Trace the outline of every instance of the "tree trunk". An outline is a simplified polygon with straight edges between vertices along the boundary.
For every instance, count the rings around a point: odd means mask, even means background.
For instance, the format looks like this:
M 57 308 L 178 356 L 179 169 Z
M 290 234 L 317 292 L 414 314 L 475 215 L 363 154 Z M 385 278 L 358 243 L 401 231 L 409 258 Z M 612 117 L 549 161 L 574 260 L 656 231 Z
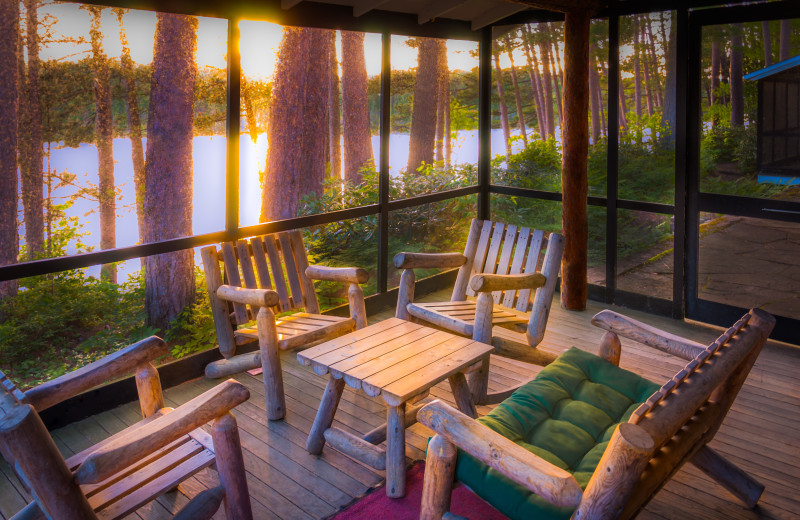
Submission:
M 258 135 L 258 128 L 252 96 L 251 87 L 245 76 L 244 72 L 242 72 L 240 80 L 241 96 L 242 104 L 245 112 L 245 116 L 247 124 L 248 133 L 254 146 L 257 145 Z
M 409 146 L 409 158 L 406 172 L 411 173 L 416 171 L 422 163 L 431 164 L 434 160 L 434 148 L 435 142 L 436 120 L 432 115 L 436 114 L 438 93 L 439 53 L 439 45 L 435 39 L 429 38 L 418 38 L 418 64 L 415 83 Z
M 85 7 L 92 15 L 90 33 L 92 52 L 92 64 L 94 79 L 94 96 L 96 108 L 95 121 L 95 139 L 98 156 L 98 196 L 100 223 L 100 246 L 103 250 L 116 248 L 114 164 L 113 151 L 113 125 L 108 61 L 102 46 L 101 18 L 102 8 L 95 6 Z M 117 273 L 115 264 L 104 264 L 101 268 L 101 278 L 112 283 L 117 283 Z
M 634 97 L 636 114 L 637 118 L 641 118 L 642 116 L 641 82 L 641 73 L 639 45 L 639 29 L 638 16 L 634 16 L 634 21 Z
M 770 26 L 768 21 L 762 21 L 762 35 L 764 51 L 765 67 L 768 67 L 772 65 L 772 56 L 771 37 Z
M 437 40 L 438 46 L 438 54 L 437 89 L 436 126 L 435 137 L 435 149 L 434 158 L 436 162 L 444 162 L 444 142 L 446 118 L 447 114 L 444 102 L 445 98 L 443 89 L 445 78 L 449 73 L 442 68 L 446 66 L 446 46 L 444 40 Z
M 711 82 L 712 104 L 717 105 L 721 104 L 719 99 L 720 75 L 721 64 L 720 47 L 719 43 L 715 36 L 712 36 L 712 46 L 711 69 Z
M 730 103 L 731 115 L 730 123 L 732 127 L 743 126 L 744 122 L 743 74 L 743 59 L 742 38 L 743 26 L 740 22 L 732 25 L 731 47 L 730 60 L 730 91 L 731 99 Z
M 504 95 L 502 70 L 499 61 L 499 51 L 496 42 L 493 42 L 493 55 L 496 72 L 496 84 L 498 92 L 501 120 L 501 124 L 503 132 L 507 158 L 511 156 L 512 152 L 510 140 L 510 130 L 507 106 Z
M 441 40 L 440 47 L 440 75 L 439 80 L 440 84 L 439 97 L 441 110 L 439 112 L 443 118 L 444 122 L 443 134 L 444 144 L 444 161 L 445 167 L 449 168 L 451 164 L 452 150 L 451 122 L 450 105 L 451 100 L 450 95 L 450 73 L 447 55 L 447 49 L 446 40 Z
M 342 87 L 344 130 L 344 143 L 345 179 L 355 184 L 359 183 L 362 177 L 360 172 L 361 168 L 370 164 L 373 159 L 369 115 L 369 109 L 367 89 L 367 78 L 364 48 L 364 33 L 358 32 L 342 31 Z
M 548 30 L 547 39 L 552 51 L 549 54 L 549 58 L 551 65 L 556 96 L 556 101 L 558 109 L 559 121 L 563 120 L 563 114 L 562 89 L 561 85 L 563 82 L 564 74 L 561 65 L 561 61 L 556 40 L 551 37 L 556 32 L 555 31 L 550 23 L 548 23 Z
M 538 130 L 539 136 L 543 138 L 546 134 L 546 122 L 542 107 L 543 104 L 540 84 L 538 80 L 538 66 L 536 65 L 530 43 L 531 34 L 526 23 L 522 27 L 522 35 L 523 47 L 525 52 L 527 68 L 532 91 L 532 99 L 534 103 L 537 119 Z
M 29 259 L 35 258 L 44 251 L 43 181 L 42 171 L 43 165 L 43 143 L 39 78 L 40 70 L 37 0 L 25 0 L 27 45 L 27 93 L 25 106 L 26 118 L 25 124 L 28 141 L 26 148 L 27 153 L 26 162 L 27 168 L 21 173 L 26 245 Z
M 506 34 L 504 41 L 510 62 L 510 67 L 514 92 L 519 128 L 525 146 L 527 147 L 528 141 L 522 102 L 516 68 L 514 62 L 512 44 L 511 40 Z
M 302 196 L 322 192 L 326 165 L 330 77 L 330 30 L 322 29 L 285 27 L 281 42 L 272 90 L 268 136 L 269 143 L 262 200 L 262 222 L 293 218 L 297 216 Z
M 661 125 L 665 129 L 663 138 L 669 143 L 675 143 L 675 130 L 677 119 L 677 62 L 676 58 L 677 44 L 676 23 L 670 24 L 669 37 L 666 56 L 666 70 L 665 91 Z
M 15 0 L 0 0 L 0 63 L 11 64 L 0 77 L 0 266 L 18 263 L 19 245 L 17 223 L 17 136 L 19 93 L 18 70 L 17 65 L 19 53 L 19 2 Z M 16 295 L 18 287 L 17 280 L 0 282 L 0 300 Z
M 143 241 L 144 235 L 143 202 L 144 198 L 144 151 L 142 139 L 141 125 L 139 104 L 133 64 L 123 22 L 124 9 L 115 9 L 120 28 L 120 40 L 122 47 L 122 54 L 121 59 L 123 86 L 125 90 L 125 99 L 129 133 L 132 149 L 132 158 L 134 173 L 134 187 L 136 199 L 136 211 L 139 237 L 139 241 Z
M 584 310 L 587 298 L 587 258 L 588 236 L 587 203 L 588 188 L 587 169 L 588 150 L 589 60 L 588 54 L 590 17 L 587 11 L 567 13 L 565 17 L 565 49 L 564 118 L 562 130 L 563 141 L 562 182 L 563 197 L 562 224 L 565 240 L 561 274 L 561 305 L 570 310 Z
M 791 20 L 785 19 L 780 21 L 780 47 L 779 51 L 780 55 L 780 61 L 788 60 L 791 56 L 790 50 L 791 26 Z
M 643 16 L 645 16 L 646 23 L 645 28 L 647 39 L 647 46 L 653 84 L 652 89 L 654 93 L 654 98 L 653 100 L 656 106 L 661 107 L 663 106 L 663 98 L 662 96 L 663 88 L 659 71 L 658 63 L 658 59 L 656 51 L 656 45 L 652 29 L 652 21 L 649 14 Z
M 654 112 L 653 99 L 654 95 L 652 90 L 650 69 L 649 62 L 649 56 L 647 50 L 642 55 L 644 83 L 645 100 L 649 117 L 652 116 Z M 646 47 L 647 43 L 642 33 L 641 38 L 642 45 Z
M 145 239 L 147 243 L 192 235 L 192 212 L 193 170 L 192 157 L 194 90 L 197 71 L 195 59 L 197 19 L 189 16 L 157 13 L 147 132 L 148 142 L 146 154 L 144 215 L 145 219 Z M 188 249 L 180 251 L 145 257 L 145 302 L 148 325 L 163 330 L 192 301 L 195 292 L 193 250 Z
M 336 32 L 332 30 L 331 37 L 332 41 L 330 46 L 331 60 L 331 84 L 329 90 L 329 105 L 330 137 L 329 141 L 330 151 L 329 155 L 331 164 L 330 173 L 331 177 L 338 180 L 342 178 L 342 118 L 340 85 L 339 70 L 335 44 Z M 367 106 L 367 127 L 369 130 L 369 115 Z M 371 141 L 370 143 L 370 159 L 371 157 Z
M 592 143 L 595 144 L 599 141 L 601 134 L 600 111 L 599 106 L 601 102 L 599 79 L 594 55 L 596 48 L 592 40 L 589 44 L 589 81 L 590 99 L 591 115 Z
M 618 85 L 620 105 L 619 108 L 619 120 L 620 126 L 623 132 L 627 132 L 628 128 L 627 121 L 627 114 L 628 110 L 624 87 L 621 78 L 619 79 Z
M 549 44 L 545 43 L 544 38 L 548 29 L 546 23 L 539 23 L 539 47 L 543 71 L 544 93 L 544 105 L 546 117 L 548 124 L 547 132 L 549 136 L 555 137 L 555 128 L 553 98 L 553 92 L 551 78 L 551 73 L 549 55 Z

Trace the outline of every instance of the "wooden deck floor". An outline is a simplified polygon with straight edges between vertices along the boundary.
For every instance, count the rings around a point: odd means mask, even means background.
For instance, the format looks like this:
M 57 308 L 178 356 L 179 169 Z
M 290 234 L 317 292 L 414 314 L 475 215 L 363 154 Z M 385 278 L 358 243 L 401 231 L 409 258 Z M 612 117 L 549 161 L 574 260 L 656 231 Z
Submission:
M 749 511 L 718 485 L 688 464 L 656 497 L 638 518 L 703 519 L 800 518 L 800 501 L 797 484 L 800 473 L 800 349 L 771 344 L 762 353 L 728 417 L 711 445 L 767 485 L 758 508 Z M 384 476 L 327 446 L 321 457 L 311 456 L 303 449 L 326 379 L 299 365 L 293 353 L 283 353 L 283 362 L 288 414 L 285 420 L 271 423 L 265 419 L 263 386 L 259 377 L 243 374 L 236 377 L 251 390 L 252 398 L 233 412 L 239 423 L 255 518 L 311 519 L 328 517 L 381 483 Z M 131 403 L 53 432 L 57 445 L 67 457 L 137 421 L 139 417 L 138 404 Z M 590 302 L 587 312 L 565 312 L 555 304 L 543 346 L 560 352 L 574 345 L 596 353 L 602 334 L 588 320 L 604 306 Z M 335 422 L 338 427 L 361 435 L 386 420 L 382 402 L 346 388 Z M 216 472 L 208 469 L 139 511 L 132 518 L 154 519 L 169 518 L 195 494 L 216 484 Z M 672 376 L 684 363 L 659 352 L 634 348 L 623 342 L 622 366 L 658 382 Z M 0 464 L 0 517 L 9 518 L 31 499 L 5 462 Z M 665 330 L 708 343 L 718 335 L 719 330 L 624 310 L 628 314 Z M 498 358 L 493 361 L 490 387 L 497 389 L 534 377 L 528 365 Z M 214 381 L 197 379 L 166 391 L 169 406 L 177 406 L 213 386 Z M 407 456 L 411 459 L 423 459 L 428 430 L 417 423 L 407 434 Z M 453 400 L 446 382 L 433 389 L 433 397 Z M 388 312 L 371 317 L 374 322 L 392 315 Z

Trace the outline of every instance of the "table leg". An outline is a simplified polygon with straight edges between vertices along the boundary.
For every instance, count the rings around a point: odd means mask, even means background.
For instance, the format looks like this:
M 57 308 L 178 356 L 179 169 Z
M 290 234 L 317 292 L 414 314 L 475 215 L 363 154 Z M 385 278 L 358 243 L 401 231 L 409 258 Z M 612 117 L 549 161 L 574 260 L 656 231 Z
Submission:
M 470 389 L 465 376 L 462 372 L 458 372 L 449 377 L 449 381 L 457 406 L 460 411 L 474 419 L 478 418 L 478 414 L 470 392 Z
M 405 403 L 401 403 L 399 406 L 388 406 L 387 423 L 386 479 L 386 489 L 387 495 L 391 498 L 402 498 L 405 494 L 405 471 L 406 467 L 405 460 Z
M 318 410 L 307 441 L 306 448 L 309 453 L 317 455 L 321 453 L 325 443 L 324 433 L 331 425 L 339 403 L 344 387 L 345 383 L 344 379 L 336 379 L 332 376 L 330 376 L 322 397 Z

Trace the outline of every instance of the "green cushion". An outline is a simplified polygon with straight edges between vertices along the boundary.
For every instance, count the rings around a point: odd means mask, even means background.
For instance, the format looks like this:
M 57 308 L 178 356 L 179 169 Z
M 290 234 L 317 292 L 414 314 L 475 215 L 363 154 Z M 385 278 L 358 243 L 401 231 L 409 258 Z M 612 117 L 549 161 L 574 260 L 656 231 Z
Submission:
M 634 410 L 660 387 L 631 372 L 621 369 L 599 357 L 573 347 L 542 370 L 536 378 L 522 387 L 488 414 L 478 421 L 551 463 L 572 473 L 582 488 L 586 487 L 618 423 L 626 421 Z M 456 474 L 458 479 L 505 515 L 512 519 L 569 519 L 574 509 L 556 507 L 463 452 L 459 451 Z

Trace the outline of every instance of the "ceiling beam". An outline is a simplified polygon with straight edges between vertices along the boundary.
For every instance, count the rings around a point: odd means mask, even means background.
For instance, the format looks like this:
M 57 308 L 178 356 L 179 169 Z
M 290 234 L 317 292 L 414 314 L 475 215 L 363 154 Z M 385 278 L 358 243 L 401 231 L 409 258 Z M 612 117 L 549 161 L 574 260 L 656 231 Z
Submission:
M 527 7 L 521 4 L 508 3 L 504 4 L 498 4 L 477 17 L 471 20 L 471 27 L 473 31 L 475 31 L 492 24 L 514 14 L 527 9 Z
M 380 6 L 389 2 L 389 0 L 361 0 L 356 2 L 353 6 L 353 17 L 359 17 L 376 8 Z
M 506 2 L 514 4 L 521 4 L 530 7 L 565 13 L 568 12 L 580 12 L 582 11 L 595 12 L 609 5 L 607 0 L 505 0 Z
M 423 24 L 434 19 L 442 16 L 462 5 L 466 4 L 469 0 L 441 0 L 432 2 L 418 14 L 418 23 Z
M 301 2 L 303 1 L 301 0 L 281 0 L 281 8 L 285 10 L 291 9 L 292 8 Z

